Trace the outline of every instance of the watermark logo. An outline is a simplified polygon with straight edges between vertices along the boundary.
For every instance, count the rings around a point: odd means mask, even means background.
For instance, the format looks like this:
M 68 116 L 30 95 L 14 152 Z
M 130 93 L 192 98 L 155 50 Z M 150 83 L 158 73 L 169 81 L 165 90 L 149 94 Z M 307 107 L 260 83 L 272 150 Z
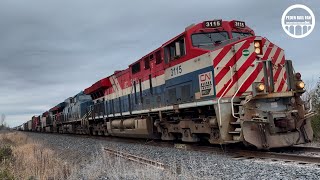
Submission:
M 311 9 L 304 5 L 300 4 L 296 4 L 287 8 L 284 12 L 282 16 L 281 23 L 284 31 L 290 36 L 294 38 L 303 38 L 309 35 L 313 30 L 315 26 L 315 17 Z

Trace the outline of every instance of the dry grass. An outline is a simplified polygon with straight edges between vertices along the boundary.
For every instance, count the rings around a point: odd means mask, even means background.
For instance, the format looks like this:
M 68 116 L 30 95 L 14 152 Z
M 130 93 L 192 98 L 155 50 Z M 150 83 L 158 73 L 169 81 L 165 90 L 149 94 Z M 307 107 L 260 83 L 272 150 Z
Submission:
M 172 161 L 174 162 L 170 169 L 162 170 L 150 166 L 138 164 L 121 158 L 112 156 L 106 153 L 101 153 L 102 150 L 97 149 L 95 154 L 84 164 L 72 164 L 58 157 L 57 152 L 45 147 L 40 143 L 35 142 L 23 133 L 17 132 L 13 133 L 0 133 L 0 142 L 3 144 L 9 145 L 12 151 L 11 156 L 12 158 L 0 166 L 0 179 L 3 180 L 2 175 L 8 179 L 35 180 L 55 180 L 64 179 L 76 180 L 80 179 L 89 180 L 102 179 L 102 177 L 108 177 L 108 179 L 165 179 L 169 180 L 174 179 L 211 179 L 212 177 L 205 175 L 204 172 L 208 171 L 201 161 L 200 163 L 196 157 L 191 157 L 183 163 L 180 162 L 173 157 Z M 212 162 L 204 162 L 211 164 Z M 195 167 L 203 167 L 201 168 L 194 168 Z
M 146 165 L 136 163 L 136 162 L 129 161 L 119 157 L 116 157 L 107 153 L 103 153 L 101 154 L 96 154 L 90 163 L 83 167 L 75 173 L 70 176 L 70 179 L 74 180 L 81 179 L 95 180 L 96 179 L 102 179 L 102 177 L 108 177 L 108 179 L 113 179 L 117 180 L 128 179 L 155 180 L 159 179 L 160 180 L 166 179 L 167 180 L 185 179 L 188 180 L 203 180 L 212 179 L 212 176 L 205 173 L 210 171 L 208 164 L 217 163 L 207 160 L 199 161 L 198 157 L 190 155 L 189 159 L 185 160 L 182 163 L 180 160 L 173 156 L 170 163 L 168 162 L 164 164 L 171 166 L 164 170 Z M 157 161 L 162 161 L 159 159 L 154 159 Z
M 14 176 L 19 179 L 23 179 L 26 177 L 35 177 L 38 179 L 66 179 L 70 174 L 70 168 L 67 163 L 63 163 L 60 159 L 55 158 L 54 152 L 51 150 L 43 147 L 42 145 L 34 143 L 30 143 L 24 145 L 15 147 L 13 148 L 14 164 L 12 168 Z
M 107 177 L 110 179 L 120 180 L 121 179 L 162 179 L 166 176 L 170 174 L 172 175 L 172 173 L 158 169 L 145 165 L 143 165 L 128 161 L 124 159 L 111 156 L 107 154 L 103 154 L 95 157 L 92 161 L 85 166 L 80 169 L 75 173 L 72 174 L 69 178 L 73 180 L 80 179 L 85 179 L 92 180 L 99 179 L 103 177 Z M 169 178 L 165 179 L 177 179 L 172 176 Z
M 3 144 L 10 145 L 12 150 L 12 159 L 9 164 L 7 162 L 6 166 L 9 166 L 10 172 L 14 177 L 16 179 L 37 179 L 41 180 L 56 179 L 67 179 L 71 172 L 72 167 L 65 162 L 60 159 L 56 158 L 55 153 L 51 150 L 43 146 L 42 144 L 35 142 L 24 134 L 19 132 L 10 133 L 0 134 L 0 142 Z

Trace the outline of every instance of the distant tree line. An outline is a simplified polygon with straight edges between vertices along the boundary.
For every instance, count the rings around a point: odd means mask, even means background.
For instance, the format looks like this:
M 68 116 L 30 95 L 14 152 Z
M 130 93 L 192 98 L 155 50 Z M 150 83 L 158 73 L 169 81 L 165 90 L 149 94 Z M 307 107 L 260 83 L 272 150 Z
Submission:
M 312 119 L 312 125 L 314 133 L 315 138 L 319 140 L 320 140 L 320 76 L 318 80 L 316 83 L 315 82 L 313 88 L 312 88 L 308 90 L 307 88 L 307 93 L 306 93 L 309 98 L 307 98 L 312 100 L 312 107 L 314 112 L 317 113 Z
M 318 116 L 320 113 L 320 76 L 319 79 L 316 85 L 316 86 L 313 97 L 313 102 L 316 112 L 317 110 Z

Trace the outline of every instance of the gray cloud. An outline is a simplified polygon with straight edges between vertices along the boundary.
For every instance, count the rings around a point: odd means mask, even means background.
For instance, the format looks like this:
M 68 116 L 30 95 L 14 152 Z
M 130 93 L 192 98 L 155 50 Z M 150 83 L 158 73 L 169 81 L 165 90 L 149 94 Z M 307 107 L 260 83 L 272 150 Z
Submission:
M 310 79 L 315 76 L 319 76 L 320 58 L 317 53 L 318 47 L 317 43 L 320 42 L 319 25 L 315 28 L 313 33 L 304 39 L 294 39 L 286 35 L 282 29 L 280 19 L 284 10 L 289 6 L 296 3 L 302 3 L 310 7 L 318 18 L 320 4 L 319 1 L 279 1 L 275 0 L 269 1 L 227 1 L 215 2 L 208 0 L 198 1 L 194 0 L 186 2 L 181 0 L 173 1 L 165 0 L 156 2 L 138 0 L 134 1 L 114 0 L 107 1 L 101 0 L 88 1 L 70 0 L 66 1 L 58 0 L 54 1 L 36 0 L 23 1 L 15 0 L 1 0 L 0 5 L 0 113 L 7 114 L 7 121 L 12 127 L 28 120 L 32 115 L 41 113 L 67 98 L 79 92 L 101 78 L 108 76 L 116 70 L 123 69 L 142 56 L 183 31 L 186 26 L 206 20 L 220 18 L 228 20 L 236 19 L 243 20 L 255 30 L 256 34 L 264 36 L 285 49 L 287 58 L 294 60 L 297 71 L 301 71 L 305 78 Z

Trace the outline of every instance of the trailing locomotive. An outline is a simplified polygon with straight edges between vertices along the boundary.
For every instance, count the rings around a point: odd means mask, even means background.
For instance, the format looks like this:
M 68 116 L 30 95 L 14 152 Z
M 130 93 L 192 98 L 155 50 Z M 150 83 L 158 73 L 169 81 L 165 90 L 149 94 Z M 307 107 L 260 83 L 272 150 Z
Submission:
M 242 143 L 262 149 L 281 147 L 310 142 L 313 137 L 313 133 L 310 122 L 310 118 L 313 114 L 310 109 L 305 109 L 305 102 L 300 98 L 304 91 L 304 84 L 299 73 L 295 73 L 291 61 L 285 59 L 284 50 L 264 37 L 256 36 L 254 31 L 240 21 L 231 21 L 213 20 L 194 24 L 188 27 L 180 34 L 132 64 L 127 68 L 100 80 L 84 90 L 84 93 L 76 97 L 85 97 L 83 101 L 78 102 L 76 116 L 70 115 L 70 108 L 75 107 L 72 100 L 63 102 L 42 115 L 42 119 L 47 119 L 46 124 L 42 126 L 42 131 L 85 134 L 117 136 L 135 138 L 155 138 L 165 140 L 180 140 L 184 142 L 198 142 L 204 140 L 214 144 Z M 91 98 L 84 96 L 89 94 Z M 24 129 L 28 128 L 25 124 Z

